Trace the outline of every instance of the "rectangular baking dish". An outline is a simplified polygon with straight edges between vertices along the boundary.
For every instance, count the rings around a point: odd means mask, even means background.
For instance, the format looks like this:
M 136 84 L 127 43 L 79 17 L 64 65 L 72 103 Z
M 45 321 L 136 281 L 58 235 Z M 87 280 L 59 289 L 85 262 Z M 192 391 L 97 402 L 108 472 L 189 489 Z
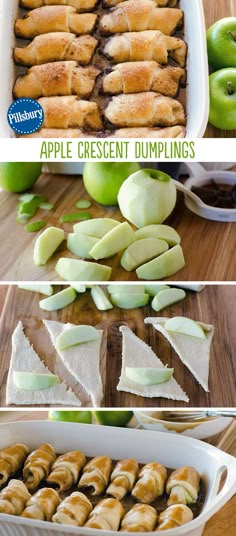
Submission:
M 188 44 L 188 63 L 187 67 L 188 73 L 187 100 L 187 137 L 192 139 L 202 137 L 205 131 L 208 119 L 209 103 L 207 54 L 204 15 L 202 0 L 180 0 L 180 6 L 183 10 L 185 14 L 185 39 Z M 22 10 L 19 9 L 19 0 L 0 0 L 0 48 L 3 52 L 0 64 L 1 96 L 0 94 L 0 115 L 1 119 L 0 128 L 0 138 L 16 137 L 14 133 L 10 128 L 7 121 L 7 111 L 12 101 L 12 88 L 19 68 L 15 68 L 12 57 L 12 51 L 15 45 L 14 28 L 14 22 L 17 17 L 22 15 Z
M 81 450 L 88 456 L 107 455 L 116 460 L 133 457 L 140 463 L 147 463 L 153 461 L 158 461 L 167 467 L 174 468 L 184 465 L 193 465 L 200 473 L 204 481 L 206 489 L 206 499 L 202 513 L 188 525 L 166 531 L 166 536 L 202 536 L 205 524 L 236 492 L 236 461 L 234 457 L 228 455 L 212 446 L 194 439 L 181 436 L 176 436 L 166 433 L 102 426 L 58 422 L 40 421 L 30 421 L 0 425 L 0 449 L 14 443 L 25 442 L 31 450 L 43 443 L 51 443 L 58 453 L 63 453 L 77 449 Z M 57 536 L 71 536 L 76 534 L 80 536 L 102 536 L 101 530 L 89 529 L 58 525 L 46 522 L 30 520 L 12 516 L 0 514 L 1 536 Z M 223 489 L 217 494 L 220 479 L 222 474 L 226 469 L 227 475 Z M 115 531 L 103 531 L 108 536 L 114 536 Z M 155 536 L 156 532 L 148 534 Z M 130 533 L 123 532 L 124 536 Z

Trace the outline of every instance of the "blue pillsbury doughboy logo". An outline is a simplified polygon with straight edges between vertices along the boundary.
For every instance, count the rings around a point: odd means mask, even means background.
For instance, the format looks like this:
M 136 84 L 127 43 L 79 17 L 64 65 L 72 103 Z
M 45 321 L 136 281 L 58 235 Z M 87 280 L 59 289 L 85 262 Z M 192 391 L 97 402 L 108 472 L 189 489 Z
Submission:
M 39 130 L 43 124 L 44 118 L 44 112 L 42 106 L 36 101 L 32 99 L 26 98 L 21 98 L 13 102 L 9 108 L 7 114 L 7 119 L 10 126 L 17 134 L 24 135 L 31 134 Z

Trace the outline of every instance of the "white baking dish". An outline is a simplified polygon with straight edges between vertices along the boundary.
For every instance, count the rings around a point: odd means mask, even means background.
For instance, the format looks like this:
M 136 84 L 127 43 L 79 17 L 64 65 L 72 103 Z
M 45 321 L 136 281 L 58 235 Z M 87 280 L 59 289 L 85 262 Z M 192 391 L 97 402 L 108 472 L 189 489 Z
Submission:
M 209 107 L 208 72 L 205 27 L 202 0 L 180 0 L 180 7 L 184 10 L 185 16 L 185 40 L 187 41 L 189 49 L 188 56 L 188 75 L 187 98 L 187 137 L 192 139 L 203 136 L 207 124 Z M 8 108 L 12 102 L 12 90 L 15 78 L 19 69 L 14 67 L 12 56 L 12 50 L 15 45 L 14 28 L 14 22 L 17 17 L 22 15 L 22 10 L 19 9 L 19 0 L 0 0 L 0 50 L 4 51 L 1 58 L 0 67 L 1 92 L 0 99 L 0 115 L 1 119 L 0 128 L 0 137 L 8 138 L 16 136 L 8 125 L 6 117 Z
M 166 531 L 166 536 L 201 536 L 206 522 L 236 493 L 236 459 L 230 456 L 212 446 L 194 439 L 157 432 L 100 426 L 57 422 L 51 422 L 27 421 L 0 425 L 0 449 L 16 442 L 25 442 L 31 450 L 45 442 L 51 443 L 58 453 L 64 453 L 70 450 L 79 449 L 89 456 L 102 455 L 107 455 L 114 459 L 133 457 L 141 463 L 157 461 L 167 467 L 174 468 L 184 465 L 192 465 L 200 472 L 206 487 L 206 499 L 202 513 L 193 521 L 189 524 L 176 529 Z M 93 529 L 75 528 L 45 522 L 29 520 L 1 514 L 0 518 L 1 536 L 54 536 L 58 534 L 62 536 L 78 535 L 83 536 L 102 536 L 101 531 Z M 221 473 L 227 469 L 227 477 L 223 489 L 217 494 Z M 114 531 L 103 531 L 108 536 L 114 536 Z M 130 534 L 123 532 L 124 536 Z M 155 532 L 149 534 L 155 536 Z

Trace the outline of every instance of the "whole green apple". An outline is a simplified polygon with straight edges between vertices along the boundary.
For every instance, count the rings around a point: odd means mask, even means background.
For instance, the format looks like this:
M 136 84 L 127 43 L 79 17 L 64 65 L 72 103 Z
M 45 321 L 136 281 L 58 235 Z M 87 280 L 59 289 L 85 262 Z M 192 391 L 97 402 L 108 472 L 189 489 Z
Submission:
M 222 69 L 210 75 L 209 81 L 210 83 L 210 107 L 209 122 L 214 126 L 220 129 L 229 130 L 236 129 L 236 68 L 229 68 L 225 69 Z
M 140 165 L 137 163 L 122 162 L 116 163 L 93 162 L 89 163 L 85 163 L 83 175 L 84 185 L 88 193 L 94 200 L 103 205 L 118 205 L 117 197 L 121 186 L 126 179 L 133 173 L 140 169 Z
M 131 419 L 133 415 L 133 411 L 119 411 L 115 410 L 111 411 L 104 410 L 106 411 L 94 411 L 93 413 L 98 423 L 103 425 L 123 427 L 127 425 Z
M 28 163 L 20 162 L 0 162 L 0 187 L 7 191 L 16 193 L 25 191 L 33 186 L 37 180 L 41 172 L 42 163 L 34 162 L 26 162 Z
M 207 39 L 208 57 L 209 63 L 214 70 L 217 70 L 226 67 L 236 67 L 236 17 L 228 17 L 222 19 L 218 21 L 209 28 L 207 32 Z

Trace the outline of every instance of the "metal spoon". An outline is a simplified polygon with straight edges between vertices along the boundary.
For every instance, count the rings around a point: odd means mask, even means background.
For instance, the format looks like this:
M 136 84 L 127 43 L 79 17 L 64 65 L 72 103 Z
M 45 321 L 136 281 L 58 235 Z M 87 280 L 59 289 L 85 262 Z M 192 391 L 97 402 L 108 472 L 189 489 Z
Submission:
M 225 410 L 223 411 L 193 411 L 185 412 L 179 411 L 181 412 L 175 411 L 168 411 L 164 412 L 165 416 L 163 420 L 170 421 L 174 420 L 177 422 L 194 421 L 205 418 L 222 417 L 236 417 L 236 411 Z

